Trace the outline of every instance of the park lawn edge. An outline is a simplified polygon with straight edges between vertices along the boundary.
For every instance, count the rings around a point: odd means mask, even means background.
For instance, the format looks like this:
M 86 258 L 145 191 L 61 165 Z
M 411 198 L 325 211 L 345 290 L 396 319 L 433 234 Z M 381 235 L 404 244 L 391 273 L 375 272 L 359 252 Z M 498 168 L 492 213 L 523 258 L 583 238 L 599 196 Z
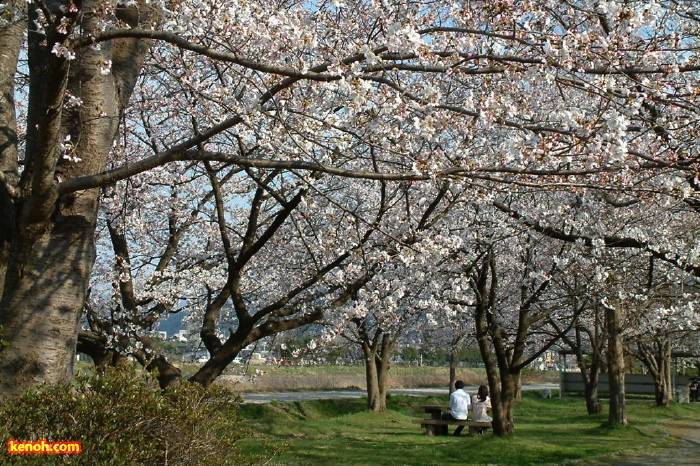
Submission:
M 516 435 L 505 438 L 495 437 L 491 434 L 479 438 L 459 437 L 427 437 L 411 419 L 424 416 L 415 406 L 445 402 L 439 397 L 389 396 L 389 412 L 381 414 L 370 413 L 364 407 L 365 400 L 322 400 L 299 402 L 272 402 L 267 404 L 241 406 L 241 413 L 252 433 L 251 437 L 239 442 L 243 452 L 259 454 L 269 450 L 271 444 L 285 449 L 269 463 L 276 465 L 307 465 L 450 464 L 455 461 L 461 464 L 605 464 L 622 455 L 653 453 L 673 448 L 679 439 L 670 433 L 663 421 L 681 417 L 698 418 L 700 407 L 674 403 L 668 408 L 659 408 L 646 401 L 630 402 L 628 410 L 629 426 L 613 428 L 606 427 L 607 416 L 605 402 L 603 413 L 586 415 L 584 400 L 554 398 L 546 400 L 534 393 L 526 394 L 515 410 Z

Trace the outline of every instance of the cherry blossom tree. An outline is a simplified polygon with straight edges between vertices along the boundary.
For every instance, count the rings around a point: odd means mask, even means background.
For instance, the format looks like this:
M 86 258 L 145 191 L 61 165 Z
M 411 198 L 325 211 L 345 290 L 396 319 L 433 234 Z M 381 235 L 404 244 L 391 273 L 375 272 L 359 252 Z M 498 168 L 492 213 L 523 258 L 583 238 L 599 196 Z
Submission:
M 5 221 L 0 227 L 0 324 L 9 343 L 2 360 L 2 393 L 16 394 L 30 384 L 68 380 L 96 253 L 95 238 L 102 193 L 107 197 L 134 181 L 170 171 L 181 174 L 180 189 L 196 171 L 215 188 L 233 167 L 253 172 L 251 179 L 264 180 L 277 170 L 312 181 L 314 176 L 412 182 L 448 179 L 463 182 L 484 204 L 493 201 L 493 184 L 561 190 L 594 189 L 617 203 L 673 200 L 698 209 L 697 41 L 698 15 L 694 1 L 563 1 L 545 0 L 416 4 L 412 2 L 351 1 L 339 2 L 158 2 L 10 0 L 0 6 L 0 120 L 0 208 Z M 650 241 L 629 231 L 628 244 L 698 276 L 697 251 L 669 235 L 661 241 Z M 277 218 L 281 221 L 299 191 L 278 198 Z M 234 353 L 223 342 L 217 368 Z M 593 242 L 621 238 L 588 231 Z M 230 265 L 241 251 L 226 251 L 221 251 Z M 125 232 L 116 220 L 115 239 Z M 220 370 L 208 366 L 206 380 Z
M 394 349 L 408 333 L 420 333 L 422 328 L 439 319 L 445 309 L 441 301 L 448 282 L 441 277 L 442 267 L 447 257 L 461 245 L 461 238 L 446 231 L 441 233 L 430 228 L 433 218 L 441 218 L 439 214 L 434 217 L 436 202 L 431 202 L 410 231 L 410 238 L 404 242 L 400 250 L 392 253 L 392 260 L 384 264 L 364 287 L 359 290 L 349 310 L 328 317 L 335 322 L 328 327 L 344 338 L 353 342 L 361 348 L 365 360 L 368 408 L 375 412 L 386 412 L 387 380 Z
M 695 310 L 697 306 L 697 285 L 691 282 L 684 275 L 662 270 L 655 273 L 651 269 L 647 275 L 648 279 L 643 293 L 626 293 L 627 300 L 632 301 L 634 311 L 626 318 L 625 327 L 628 331 L 626 337 L 628 352 L 636 357 L 647 369 L 649 374 L 653 377 L 655 390 L 655 401 L 658 406 L 667 407 L 673 398 L 673 383 L 672 374 L 673 368 L 672 351 L 684 349 L 681 342 L 700 331 L 700 317 Z
M 243 349 L 259 340 L 312 323 L 348 302 L 373 275 L 381 254 L 373 258 L 371 238 L 381 227 L 384 201 L 370 199 L 360 182 L 354 195 L 346 182 L 341 195 L 335 179 L 315 180 L 311 188 L 306 181 L 295 181 L 277 172 L 260 178 L 253 174 L 247 182 L 236 181 L 237 188 L 227 191 L 223 182 L 232 183 L 234 178 L 220 180 L 212 178 L 210 187 L 203 186 L 202 197 L 189 217 L 174 215 L 177 204 L 167 203 L 168 192 L 154 202 L 166 205 L 160 223 L 169 227 L 156 230 L 145 246 L 152 252 L 139 258 L 129 257 L 126 245 L 144 242 L 148 228 L 142 225 L 137 210 L 127 213 L 122 210 L 123 200 L 118 201 L 120 223 L 133 225 L 120 235 L 108 220 L 109 238 L 114 247 L 115 267 L 111 292 L 96 293 L 88 317 L 89 330 L 81 334 L 80 342 L 100 340 L 121 353 L 134 355 L 145 366 L 157 370 L 163 387 L 179 379 L 179 372 L 158 351 L 146 332 L 163 312 L 184 312 L 188 321 L 199 322 L 201 338 L 211 357 L 191 379 L 208 386 Z M 109 269 L 112 257 L 105 254 L 103 266 Z M 137 234 L 140 238 L 124 239 L 126 234 Z M 158 218 L 149 218 L 146 224 L 159 223 Z M 186 218 L 185 224 L 177 225 L 177 218 Z M 253 190 L 248 200 L 244 189 Z M 157 268 L 148 267 L 156 258 Z M 100 282 L 95 282 L 95 290 L 99 290 Z M 380 232 L 380 242 L 387 243 Z
M 571 297 L 565 301 L 574 317 L 574 321 L 570 332 L 561 331 L 570 319 L 560 322 L 554 319 L 548 320 L 555 333 L 561 336 L 562 345 L 574 354 L 579 371 L 582 377 L 586 407 L 588 414 L 598 414 L 602 409 L 598 392 L 599 375 L 606 365 L 605 349 L 608 341 L 601 305 L 595 302 L 595 295 L 588 292 L 587 285 L 573 287 Z
M 520 374 L 525 367 L 550 348 L 559 340 L 559 336 L 540 338 L 547 333 L 537 329 L 546 324 L 549 317 L 559 309 L 558 301 L 562 298 L 550 293 L 551 276 L 566 272 L 566 267 L 561 267 L 558 259 L 562 251 L 549 255 L 541 252 L 526 234 L 524 239 L 508 235 L 496 243 L 485 243 L 480 254 L 466 272 L 469 277 L 473 294 L 475 328 L 476 338 L 486 369 L 493 404 L 494 434 L 505 435 L 513 433 L 515 428 L 513 417 L 514 404 L 519 395 Z M 523 249 L 509 249 L 514 243 L 523 245 Z M 570 322 L 563 332 L 568 332 L 571 326 Z

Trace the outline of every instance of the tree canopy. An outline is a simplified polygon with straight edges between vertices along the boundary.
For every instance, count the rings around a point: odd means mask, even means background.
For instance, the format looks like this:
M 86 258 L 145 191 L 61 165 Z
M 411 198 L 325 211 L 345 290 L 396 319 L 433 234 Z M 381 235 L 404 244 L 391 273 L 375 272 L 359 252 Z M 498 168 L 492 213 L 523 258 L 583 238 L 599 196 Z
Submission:
M 552 240 L 551 250 L 577 251 L 554 268 L 545 259 L 542 280 L 586 261 L 595 268 L 602 249 L 625 249 L 660 262 L 676 284 L 698 279 L 700 267 L 696 222 L 700 200 L 698 97 L 700 11 L 692 1 L 555 0 L 432 2 L 339 1 L 112 1 L 12 0 L 0 5 L 0 213 L 0 321 L 9 344 L 2 361 L 2 392 L 10 395 L 36 383 L 68 380 L 76 346 L 105 360 L 129 353 L 160 372 L 166 384 L 180 374 L 158 353 L 146 332 L 164 312 L 184 311 L 197 322 L 210 359 L 193 379 L 207 386 L 245 346 L 264 337 L 319 320 L 327 314 L 373 303 L 371 290 L 386 290 L 388 311 L 393 297 L 392 271 L 416 270 L 410 282 L 433 280 L 424 264 L 477 264 L 485 247 L 510 228 Z M 431 299 L 448 309 L 463 297 L 424 285 Z M 466 277 L 460 292 L 471 293 Z

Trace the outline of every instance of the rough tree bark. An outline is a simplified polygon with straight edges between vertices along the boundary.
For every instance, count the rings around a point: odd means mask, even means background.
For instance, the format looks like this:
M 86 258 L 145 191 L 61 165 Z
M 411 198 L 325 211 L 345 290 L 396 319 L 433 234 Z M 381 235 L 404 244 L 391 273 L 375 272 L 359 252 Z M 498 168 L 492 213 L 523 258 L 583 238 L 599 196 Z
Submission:
M 367 408 L 373 412 L 378 413 L 385 412 L 387 408 L 386 402 L 388 386 L 388 376 L 390 368 L 390 360 L 396 341 L 388 332 L 384 332 L 381 328 L 377 328 L 373 337 L 367 329 L 367 321 L 355 317 L 352 321 L 357 328 L 358 343 L 362 349 L 365 365 L 367 400 Z
M 13 19 L 6 27 L 0 27 L 0 216 L 3 220 L 0 224 L 0 293 L 2 293 L 13 234 L 15 227 L 14 205 L 13 200 L 16 196 L 16 191 L 18 184 L 18 138 L 15 112 L 14 89 L 15 68 L 18 60 L 24 32 L 26 28 L 26 3 L 21 0 L 11 0 L 7 3 L 9 10 L 13 15 Z
M 363 352 L 365 356 L 366 379 L 368 396 L 367 403 L 368 409 L 376 413 L 386 412 L 387 408 L 386 402 L 388 386 L 387 382 L 390 365 L 388 357 L 391 352 L 386 353 L 381 350 L 375 353 L 370 349 L 363 345 Z
M 476 338 L 485 367 L 490 390 L 492 405 L 493 429 L 494 434 L 502 436 L 514 433 L 513 409 L 516 391 L 516 382 L 511 375 L 509 368 L 508 352 L 504 350 L 504 335 L 495 320 L 495 311 L 496 293 L 498 282 L 493 255 L 489 252 L 475 272 L 473 287 L 476 296 L 475 315 Z M 492 348 L 500 348 L 494 353 Z
M 4 325 L 4 337 L 9 343 L 0 365 L 0 393 L 6 396 L 16 396 L 28 387 L 44 382 L 53 383 L 70 381 L 76 347 L 77 329 L 95 256 L 94 236 L 99 196 L 99 189 L 67 193 L 61 190 L 61 181 L 102 172 L 116 134 L 120 115 L 129 99 L 149 45 L 146 40 L 122 39 L 105 43 L 100 49 L 86 48 L 78 50 L 73 61 L 50 52 L 55 43 L 62 44 L 76 27 L 85 35 L 97 31 L 107 2 L 86 0 L 77 12 L 73 2 L 51 1 L 45 4 L 51 14 L 45 36 L 34 29 L 28 36 L 28 66 L 30 78 L 24 171 L 16 184 L 9 183 L 12 193 L 0 192 L 0 207 L 3 211 L 1 266 L 6 270 L 0 303 L 0 325 Z M 3 79 L 14 74 L 17 64 L 16 52 L 21 38 L 13 28 L 5 28 L 1 39 L 10 42 L 7 55 L 3 50 L 0 63 Z M 134 27 L 141 21 L 153 21 L 156 17 L 147 9 L 118 8 L 122 19 Z M 17 177 L 17 153 L 2 151 L 2 168 L 11 172 L 5 178 Z M 15 124 L 4 109 L 1 126 L 11 142 Z M 64 108 L 64 100 L 67 92 L 82 99 L 82 105 L 68 109 Z M 37 4 L 28 5 L 29 28 L 33 30 Z M 106 60 L 112 61 L 112 73 L 101 73 Z M 3 81 L 3 94 L 14 92 Z M 69 136 L 73 144 L 68 148 L 63 144 Z M 3 102 L 3 106 L 11 104 L 9 97 Z
M 656 336 L 650 344 L 644 343 L 638 343 L 637 350 L 634 354 L 647 368 L 654 381 L 655 395 L 655 402 L 657 406 L 668 407 L 673 398 L 672 389 L 672 379 L 671 372 L 672 366 L 671 355 L 672 351 L 670 339 L 666 336 Z
M 618 306 L 603 302 L 603 306 L 605 310 L 605 318 L 608 336 L 608 344 L 607 353 L 610 397 L 609 416 L 609 424 L 612 426 L 618 425 L 622 426 L 627 425 L 627 421 L 625 399 L 625 366 L 623 346 L 622 331 L 620 323 L 620 311 Z

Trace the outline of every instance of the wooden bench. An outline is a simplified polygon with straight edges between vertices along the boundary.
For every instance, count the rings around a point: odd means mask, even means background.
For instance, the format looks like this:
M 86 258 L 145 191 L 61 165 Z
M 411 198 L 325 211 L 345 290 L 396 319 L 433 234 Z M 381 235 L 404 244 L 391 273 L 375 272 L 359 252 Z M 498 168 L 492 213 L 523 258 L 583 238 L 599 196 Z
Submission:
M 473 435 L 479 432 L 483 429 L 490 429 L 492 426 L 492 422 L 488 421 L 484 422 L 480 422 L 468 420 L 453 420 L 431 419 L 413 419 L 412 422 L 416 423 L 420 423 L 422 427 L 426 429 L 426 435 L 448 435 L 447 427 L 451 425 L 456 426 L 469 426 L 469 435 Z
M 448 406 L 434 405 L 423 405 L 415 407 L 429 413 L 431 418 L 415 419 L 412 422 L 421 424 L 421 427 L 426 428 L 426 435 L 448 435 L 448 425 L 461 426 L 469 426 L 469 435 L 473 435 L 485 428 L 488 429 L 492 427 L 491 421 L 483 422 L 478 422 L 467 420 L 460 421 L 458 420 L 442 420 L 442 413 L 450 410 Z

